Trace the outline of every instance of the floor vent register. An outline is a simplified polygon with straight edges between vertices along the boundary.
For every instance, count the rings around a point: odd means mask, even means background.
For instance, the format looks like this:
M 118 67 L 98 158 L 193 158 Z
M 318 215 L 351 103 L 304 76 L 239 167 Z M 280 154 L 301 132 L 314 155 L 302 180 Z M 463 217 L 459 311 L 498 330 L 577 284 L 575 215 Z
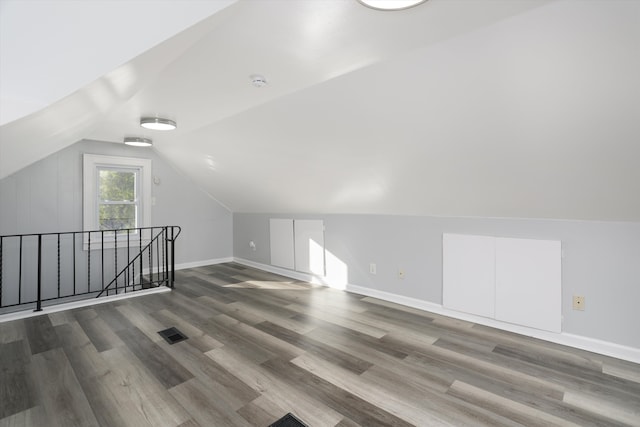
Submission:
M 188 337 L 176 328 L 173 327 L 157 332 L 163 338 L 170 344 L 174 344 L 188 339 Z

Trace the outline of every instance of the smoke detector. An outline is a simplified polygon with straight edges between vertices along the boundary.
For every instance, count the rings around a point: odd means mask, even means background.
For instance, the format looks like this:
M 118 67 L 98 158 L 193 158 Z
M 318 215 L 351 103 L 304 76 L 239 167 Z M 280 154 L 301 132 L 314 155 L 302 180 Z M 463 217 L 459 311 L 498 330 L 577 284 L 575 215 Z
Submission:
M 254 74 L 249 77 L 253 86 L 258 87 L 258 88 L 266 86 L 268 83 L 265 77 L 261 75 L 255 74 Z

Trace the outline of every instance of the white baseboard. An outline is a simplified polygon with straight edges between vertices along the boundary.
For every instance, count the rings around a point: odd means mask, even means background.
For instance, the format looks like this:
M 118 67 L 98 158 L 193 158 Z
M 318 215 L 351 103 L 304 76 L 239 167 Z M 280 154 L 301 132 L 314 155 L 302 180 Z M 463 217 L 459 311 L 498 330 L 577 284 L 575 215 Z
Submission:
M 211 265 L 223 263 L 233 262 L 235 258 L 231 257 L 227 257 L 225 258 L 219 258 L 215 259 L 203 260 L 192 262 L 183 263 L 175 264 L 175 270 L 179 270 L 198 267 Z
M 38 316 L 68 310 L 101 304 L 124 299 L 159 293 L 171 292 L 171 289 L 165 286 L 125 293 L 117 295 L 107 296 L 97 298 L 91 298 L 65 303 L 43 307 L 41 311 L 36 312 L 31 310 L 25 310 L 17 312 L 0 315 L 0 323 L 15 320 Z
M 294 279 L 314 284 L 328 285 L 327 281 L 322 277 L 278 267 L 264 264 L 241 258 L 233 258 L 233 261 L 237 263 L 262 270 Z
M 205 260 L 196 261 L 192 262 L 182 263 L 175 264 L 175 269 L 179 270 L 198 267 L 211 265 L 223 263 L 233 262 L 234 259 L 231 257 L 227 257 L 225 258 L 221 258 Z M 142 274 L 144 275 L 148 275 L 150 271 L 149 267 L 144 268 Z M 154 269 L 154 274 L 156 274 L 157 266 Z M 139 274 L 137 277 L 139 278 Z
M 503 322 L 470 314 L 455 311 L 444 307 L 440 304 L 355 285 L 347 284 L 346 291 L 387 301 L 433 313 L 442 315 L 524 335 L 563 345 L 633 362 L 640 363 L 640 349 L 564 332 L 560 333 L 555 333 Z M 240 258 L 234 258 L 234 262 L 295 279 L 317 284 L 327 285 L 326 281 L 318 277 Z
M 470 314 L 459 312 L 446 308 L 441 305 L 430 302 L 354 285 L 348 285 L 347 291 L 388 301 L 414 308 L 463 320 L 540 339 L 551 342 L 626 360 L 636 363 L 640 363 L 640 349 L 621 345 L 605 341 L 564 332 L 560 333 L 555 333 L 503 322 Z

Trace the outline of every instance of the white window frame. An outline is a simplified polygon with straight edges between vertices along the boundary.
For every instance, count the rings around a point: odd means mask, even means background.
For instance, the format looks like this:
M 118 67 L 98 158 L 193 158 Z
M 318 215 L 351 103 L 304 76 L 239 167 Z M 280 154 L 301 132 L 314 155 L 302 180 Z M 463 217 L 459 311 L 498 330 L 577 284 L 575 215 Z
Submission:
M 139 202 L 138 209 L 138 222 L 137 227 L 151 227 L 152 185 L 152 164 L 151 159 L 100 155 L 92 154 L 83 154 L 83 231 L 90 231 L 99 230 L 98 211 L 98 180 L 99 176 L 98 170 L 102 168 L 125 169 L 137 169 L 139 182 L 137 182 L 138 198 Z M 114 247 L 114 236 L 104 236 L 104 248 Z M 129 235 L 130 246 L 139 245 L 139 237 L 138 233 Z M 101 249 L 97 233 L 92 233 L 92 242 L 96 236 L 95 243 L 91 243 L 91 249 Z M 118 247 L 126 247 L 126 237 L 118 237 Z M 84 234 L 83 242 L 85 251 L 88 247 L 88 234 Z

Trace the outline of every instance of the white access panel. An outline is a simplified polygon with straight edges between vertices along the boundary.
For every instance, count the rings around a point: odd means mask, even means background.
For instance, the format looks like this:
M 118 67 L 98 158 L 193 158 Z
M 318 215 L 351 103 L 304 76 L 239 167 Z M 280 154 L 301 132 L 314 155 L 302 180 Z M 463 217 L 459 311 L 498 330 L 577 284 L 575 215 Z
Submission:
M 324 234 L 324 225 L 322 220 L 294 220 L 295 250 L 295 270 L 297 271 L 324 276 L 325 274 Z
M 271 264 L 275 266 L 291 269 L 294 269 L 294 230 L 293 219 L 278 219 L 270 218 L 270 240 Z
M 449 234 L 443 234 L 443 306 L 455 310 L 491 318 L 494 318 L 495 300 L 495 237 Z
M 496 292 L 495 319 L 503 321 L 558 333 L 561 333 L 561 241 L 505 238 L 496 238 Z

